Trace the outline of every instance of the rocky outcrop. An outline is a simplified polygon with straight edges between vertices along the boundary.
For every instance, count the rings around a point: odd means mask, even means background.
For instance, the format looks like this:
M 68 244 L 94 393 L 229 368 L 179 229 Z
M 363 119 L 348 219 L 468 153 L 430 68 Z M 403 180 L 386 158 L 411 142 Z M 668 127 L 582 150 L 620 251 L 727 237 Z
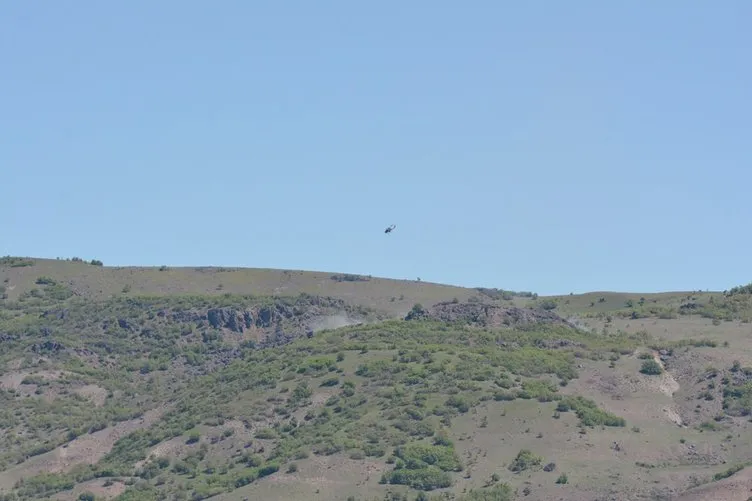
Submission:
M 201 327 L 225 330 L 239 334 L 251 330 L 255 331 L 253 337 L 257 339 L 257 346 L 262 347 L 283 345 L 301 336 L 312 337 L 315 331 L 325 328 L 334 328 L 362 322 L 365 313 L 347 305 L 343 300 L 326 297 L 302 295 L 293 301 L 283 300 L 240 307 L 223 306 L 210 308 L 202 311 L 197 309 L 167 312 L 163 317 L 181 323 L 193 323 Z
M 31 350 L 35 353 L 50 352 L 56 353 L 60 351 L 65 350 L 65 346 L 63 344 L 56 341 L 49 340 L 41 343 L 36 343 L 31 346 Z
M 509 327 L 539 324 L 547 324 L 574 327 L 574 325 L 553 312 L 539 309 L 512 307 L 480 303 L 445 302 L 436 304 L 428 310 L 421 307 L 415 307 L 404 319 L 409 320 L 415 320 L 425 318 L 454 323 L 458 322 L 485 327 Z
M 239 311 L 232 308 L 210 308 L 207 313 L 207 319 L 210 326 L 216 328 L 225 328 L 237 333 L 242 333 L 246 329 L 250 328 L 254 324 L 253 319 L 253 314 L 249 311 Z
M 9 334 L 1 333 L 0 334 L 0 343 L 7 342 L 12 342 L 17 340 L 19 336 L 14 336 Z
M 269 328 L 283 318 L 290 318 L 292 315 L 291 311 L 284 307 L 278 307 L 284 305 L 273 305 L 271 306 L 264 306 L 258 309 L 256 326 L 263 328 Z
M 135 333 L 144 338 L 159 338 L 170 324 L 181 324 L 181 334 L 186 336 L 196 332 L 202 335 L 208 330 L 222 330 L 252 339 L 260 346 L 276 346 L 285 344 L 296 338 L 304 336 L 311 337 L 315 331 L 359 323 L 371 314 L 367 310 L 349 305 L 341 299 L 303 294 L 294 298 L 283 298 L 254 302 L 253 298 L 245 305 L 240 304 L 185 308 L 161 307 L 144 311 L 139 315 L 127 316 L 120 315 L 109 318 L 100 323 L 100 328 L 105 331 L 115 328 L 130 333 Z M 46 316 L 59 314 L 51 310 Z
M 260 348 L 264 348 L 280 346 L 289 343 L 300 335 L 291 331 L 286 332 L 283 328 L 278 328 L 272 333 L 266 336 L 258 345 Z

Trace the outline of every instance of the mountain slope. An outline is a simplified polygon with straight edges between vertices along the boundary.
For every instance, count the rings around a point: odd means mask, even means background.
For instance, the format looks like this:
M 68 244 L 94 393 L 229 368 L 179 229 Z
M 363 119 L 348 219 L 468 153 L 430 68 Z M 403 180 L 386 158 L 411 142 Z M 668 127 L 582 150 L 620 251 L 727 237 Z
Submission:
M 545 298 L 501 291 L 322 273 L 263 270 L 112 268 L 76 261 L 4 258 L 0 263 L 3 298 L 0 303 L 0 499 L 218 499 L 424 499 L 438 496 L 459 499 L 668 499 L 683 492 L 711 492 L 717 482 L 752 460 L 749 414 L 752 410 L 752 351 L 749 292 L 637 294 L 598 293 Z
M 101 299 L 116 296 L 150 296 L 195 295 L 220 296 L 225 294 L 240 295 L 296 295 L 302 293 L 340 298 L 354 304 L 360 304 L 398 316 L 403 315 L 417 302 L 429 304 L 453 299 L 466 300 L 479 292 L 473 289 L 409 280 L 400 280 L 336 273 L 244 268 L 198 267 L 110 267 L 94 265 L 80 260 L 59 260 L 7 257 L 2 268 L 2 279 L 6 281 L 5 292 L 10 300 L 16 300 L 24 294 L 38 287 L 37 280 L 41 277 L 48 277 L 67 289 L 72 294 L 90 299 Z

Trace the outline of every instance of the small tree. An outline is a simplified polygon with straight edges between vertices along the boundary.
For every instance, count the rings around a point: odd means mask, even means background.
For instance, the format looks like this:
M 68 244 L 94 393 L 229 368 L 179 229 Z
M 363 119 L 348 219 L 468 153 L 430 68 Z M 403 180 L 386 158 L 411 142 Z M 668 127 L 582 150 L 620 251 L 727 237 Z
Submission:
M 416 303 L 408 313 L 405 318 L 407 320 L 417 320 L 429 317 L 428 316 L 428 311 L 424 308 L 422 304 Z

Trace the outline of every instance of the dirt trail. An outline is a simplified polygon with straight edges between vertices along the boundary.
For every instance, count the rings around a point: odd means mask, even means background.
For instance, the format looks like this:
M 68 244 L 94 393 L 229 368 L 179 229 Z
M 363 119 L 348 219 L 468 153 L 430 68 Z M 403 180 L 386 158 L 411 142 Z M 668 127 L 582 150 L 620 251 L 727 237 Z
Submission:
M 674 393 L 680 389 L 680 385 L 670 372 L 667 371 L 663 362 L 657 352 L 653 352 L 653 358 L 656 363 L 658 363 L 663 370 L 659 384 L 659 389 L 668 396 L 673 396 Z
M 73 374 L 69 371 L 61 370 L 24 370 L 7 373 L 0 378 L 0 387 L 8 389 L 16 390 L 20 389 L 25 378 L 29 376 L 33 376 L 50 381 L 54 381 L 59 379 L 66 375 Z
M 659 353 L 654 351 L 652 355 L 655 362 L 659 364 L 663 371 L 658 382 L 658 389 L 666 395 L 673 398 L 673 395 L 680 390 L 681 386 L 671 373 L 667 371 L 664 364 L 659 355 Z M 679 426 L 685 426 L 679 412 L 679 408 L 675 405 L 668 406 L 670 407 L 663 408 L 663 412 L 666 414 L 667 418 Z

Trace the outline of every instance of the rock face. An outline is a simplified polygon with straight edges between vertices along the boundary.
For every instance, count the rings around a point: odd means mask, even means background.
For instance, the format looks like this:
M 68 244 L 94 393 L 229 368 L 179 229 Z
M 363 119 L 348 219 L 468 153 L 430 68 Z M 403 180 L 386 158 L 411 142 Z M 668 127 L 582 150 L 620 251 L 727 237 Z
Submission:
M 261 346 L 284 344 L 300 336 L 312 337 L 314 331 L 326 327 L 330 324 L 340 324 L 347 325 L 359 323 L 366 313 L 349 306 L 341 299 L 313 296 L 301 296 L 293 301 L 283 300 L 259 304 L 252 304 L 244 307 L 234 306 L 211 307 L 207 309 L 160 310 L 155 316 L 164 321 L 185 324 L 192 324 L 200 328 L 218 329 L 240 334 L 250 330 L 255 331 L 253 337 L 257 337 Z M 118 322 L 120 329 L 126 329 L 134 327 L 128 322 Z
M 460 322 L 485 327 L 505 327 L 522 326 L 536 324 L 548 324 L 572 327 L 575 326 L 553 312 L 540 309 L 510 307 L 480 303 L 443 302 L 436 304 L 428 310 L 416 306 L 404 319 L 413 320 L 424 318 L 433 319 L 448 322 Z
M 327 304 L 321 304 L 321 302 L 292 306 L 280 303 L 253 307 L 246 309 L 238 309 L 226 307 L 209 309 L 205 317 L 211 327 L 219 329 L 223 328 L 237 333 L 241 333 L 250 328 L 267 329 L 276 328 L 281 322 L 292 321 L 302 326 L 308 321 L 318 316 L 327 314 L 333 309 L 346 309 L 344 302 L 332 300 Z
M 207 319 L 210 325 L 215 328 L 226 328 L 234 332 L 241 333 L 246 329 L 250 328 L 253 324 L 253 317 L 251 311 L 240 311 L 230 308 L 213 308 L 208 310 L 207 315 Z

